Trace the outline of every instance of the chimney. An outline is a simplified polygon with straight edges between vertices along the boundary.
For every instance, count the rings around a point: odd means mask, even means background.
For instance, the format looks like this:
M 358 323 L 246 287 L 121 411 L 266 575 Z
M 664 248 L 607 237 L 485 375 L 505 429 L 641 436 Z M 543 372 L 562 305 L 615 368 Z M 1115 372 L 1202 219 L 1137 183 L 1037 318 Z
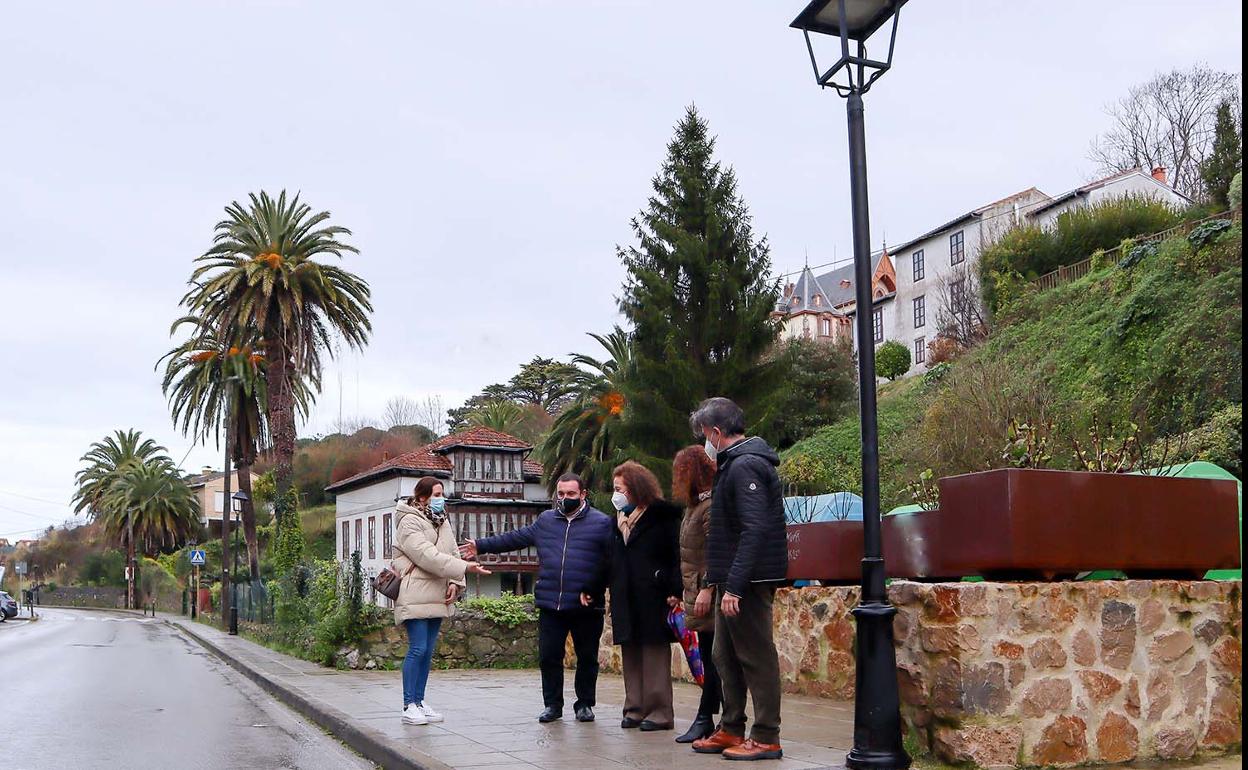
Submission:
M 214 473 L 215 469 L 211 466 L 203 466 L 200 471 L 201 475 L 208 475 Z
M 846 289 L 851 287 L 851 281 L 847 279 L 842 279 L 840 282 L 840 287 Z
M 390 458 L 390 453 L 387 451 L 383 451 L 383 456 L 382 461 L 384 462 L 389 460 Z
M 794 287 L 794 283 L 787 283 L 784 289 L 784 297 L 790 297 L 793 295 Z
M 1153 178 L 1163 184 L 1168 184 L 1167 177 L 1167 169 L 1163 166 L 1158 166 L 1153 168 L 1151 173 Z

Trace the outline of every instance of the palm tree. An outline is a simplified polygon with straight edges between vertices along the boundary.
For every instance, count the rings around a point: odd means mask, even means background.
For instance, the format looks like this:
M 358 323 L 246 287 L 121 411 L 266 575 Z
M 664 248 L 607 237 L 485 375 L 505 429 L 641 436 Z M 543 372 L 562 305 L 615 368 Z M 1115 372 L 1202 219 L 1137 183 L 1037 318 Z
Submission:
M 338 257 L 359 251 L 338 239 L 351 233 L 342 226 L 321 226 L 330 216 L 327 211 L 316 213 L 296 195 L 289 201 L 284 190 L 275 200 L 266 193 L 251 194 L 248 207 L 235 201 L 225 208 L 227 217 L 215 226 L 214 245 L 199 259 L 183 304 L 219 339 L 238 347 L 246 338 L 263 340 L 267 389 L 266 415 L 273 442 L 279 514 L 287 507 L 285 501 L 292 484 L 299 380 L 303 378 L 310 393 L 320 391 L 323 352 L 331 355 L 334 334 L 354 348 L 363 348 L 371 331 L 369 286 L 359 277 L 334 265 L 315 261 L 315 257 L 330 254 Z
M 103 498 L 103 524 L 107 535 L 125 543 L 129 559 L 133 562 L 137 543 L 142 542 L 144 553 L 150 553 L 154 548 L 162 546 L 176 547 L 196 535 L 199 529 L 198 506 L 194 496 L 172 460 L 163 454 L 141 462 L 128 465 L 117 477 Z
M 75 514 L 86 512 L 93 521 L 104 512 L 103 501 L 116 480 L 132 466 L 143 463 L 167 450 L 150 439 L 144 439 L 138 430 L 116 430 L 114 434 L 92 444 L 79 461 L 87 464 L 75 476 L 76 488 L 73 497 Z
M 173 335 L 184 324 L 192 327 L 191 336 L 164 356 L 165 368 L 162 389 L 169 401 L 174 423 L 186 435 L 200 441 L 213 437 L 218 443 L 222 429 L 229 431 L 231 460 L 237 469 L 238 488 L 250 498 L 243 504 L 242 519 L 252 580 L 259 579 L 259 554 L 254 503 L 251 499 L 251 470 L 260 449 L 269 443 L 266 415 L 267 395 L 263 356 L 256 351 L 260 346 L 256 340 L 246 340 L 242 346 L 232 346 L 194 315 L 176 320 L 170 329 Z M 306 416 L 310 397 L 305 381 L 300 378 L 295 381 L 294 403 L 299 416 Z
M 616 326 L 609 335 L 589 334 L 608 352 L 608 357 L 601 360 L 582 354 L 574 354 L 571 361 L 580 368 L 572 380 L 572 388 L 576 395 L 574 400 L 558 417 L 537 453 L 548 475 L 548 483 L 553 491 L 554 481 L 563 473 L 572 472 L 580 474 L 592 488 L 609 481 L 613 465 L 620 459 L 617 446 L 618 432 L 626 405 L 620 386 L 631 365 L 631 342 L 627 333 Z

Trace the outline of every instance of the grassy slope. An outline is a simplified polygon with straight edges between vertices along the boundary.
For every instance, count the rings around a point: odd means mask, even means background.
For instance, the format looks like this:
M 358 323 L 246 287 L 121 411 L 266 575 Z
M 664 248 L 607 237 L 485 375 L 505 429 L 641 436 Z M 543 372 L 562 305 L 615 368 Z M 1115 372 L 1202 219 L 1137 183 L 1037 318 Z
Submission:
M 1213 255 L 1221 266 L 1218 272 L 1197 266 L 1185 239 L 1168 240 L 1157 252 L 1127 271 L 1108 265 L 1074 283 L 1018 301 L 999 322 L 990 340 L 954 363 L 954 370 L 991 361 L 1004 362 L 1020 381 L 1031 378 L 1047 384 L 1060 416 L 1084 423 L 1092 413 L 1113 420 L 1137 419 L 1169 434 L 1191 430 L 1203 424 L 1219 407 L 1242 402 L 1242 271 L 1239 227 L 1224 239 L 1221 252 Z M 879 405 L 882 504 L 885 510 L 911 502 L 905 486 L 916 479 L 933 453 L 922 430 L 925 412 L 939 396 L 939 386 L 928 387 L 917 377 L 880 388 Z M 830 426 L 785 452 L 785 460 L 803 456 L 818 460 L 834 488 L 860 490 L 857 414 Z

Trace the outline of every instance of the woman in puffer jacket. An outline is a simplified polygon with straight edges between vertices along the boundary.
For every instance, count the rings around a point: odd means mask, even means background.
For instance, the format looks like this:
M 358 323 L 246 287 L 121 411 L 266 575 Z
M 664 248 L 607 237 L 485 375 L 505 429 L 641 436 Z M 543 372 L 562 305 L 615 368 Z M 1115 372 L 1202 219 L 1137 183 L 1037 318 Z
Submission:
M 443 619 L 455 614 L 454 604 L 465 585 L 465 573 L 490 574 L 484 567 L 459 559 L 455 536 L 447 517 L 443 484 L 432 476 L 419 479 L 411 498 L 397 506 L 396 525 L 397 532 L 392 557 L 394 571 L 402 576 L 399 593 L 394 609 L 396 625 L 402 625 L 408 634 L 409 649 L 402 665 L 404 707 L 402 717 L 403 723 L 420 725 L 443 721 L 444 717 L 425 702 L 425 692 L 438 633 Z

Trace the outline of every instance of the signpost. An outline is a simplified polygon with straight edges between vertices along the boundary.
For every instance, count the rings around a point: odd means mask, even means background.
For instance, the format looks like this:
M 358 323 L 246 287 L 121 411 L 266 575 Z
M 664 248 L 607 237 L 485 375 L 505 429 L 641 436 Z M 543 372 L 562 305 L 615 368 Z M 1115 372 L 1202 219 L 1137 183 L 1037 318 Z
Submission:
M 190 552 L 190 562 L 194 569 L 194 574 L 192 591 L 191 614 L 192 619 L 196 618 L 198 613 L 199 593 L 199 575 L 200 567 L 206 565 L 206 552 L 202 549 L 192 549 Z

